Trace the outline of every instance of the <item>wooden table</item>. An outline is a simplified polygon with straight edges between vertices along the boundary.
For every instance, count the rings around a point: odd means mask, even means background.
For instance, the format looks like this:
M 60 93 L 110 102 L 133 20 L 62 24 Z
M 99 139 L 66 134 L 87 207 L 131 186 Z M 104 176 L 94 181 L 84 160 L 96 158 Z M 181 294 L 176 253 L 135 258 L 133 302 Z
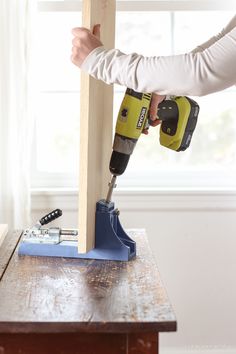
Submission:
M 21 235 L 21 231 L 9 232 L 0 249 L 0 353 L 9 354 L 17 353 L 26 354 L 78 354 L 158 354 L 158 332 L 176 331 L 176 320 L 154 260 L 149 248 L 145 232 L 141 230 L 134 230 L 128 232 L 137 242 L 138 255 L 136 259 L 129 262 L 82 260 L 39 257 L 17 256 L 17 245 Z

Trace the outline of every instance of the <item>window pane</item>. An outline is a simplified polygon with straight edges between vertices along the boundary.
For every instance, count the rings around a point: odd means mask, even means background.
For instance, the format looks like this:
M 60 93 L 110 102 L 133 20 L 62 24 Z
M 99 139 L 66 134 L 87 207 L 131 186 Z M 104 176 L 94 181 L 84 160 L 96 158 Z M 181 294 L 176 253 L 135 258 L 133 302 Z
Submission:
M 117 12 L 116 19 L 116 47 L 128 53 L 135 52 L 145 55 L 168 55 L 171 51 L 171 16 L 169 12 Z
M 149 136 L 141 136 L 140 142 L 137 145 L 133 158 L 133 160 L 137 159 L 138 165 L 141 157 L 143 166 L 153 169 L 159 169 L 160 165 L 164 167 L 173 166 L 177 169 L 184 165 L 191 167 L 195 166 L 199 167 L 206 166 L 214 167 L 227 166 L 236 167 L 236 129 L 235 118 L 236 114 L 235 97 L 236 92 L 226 92 L 196 99 L 201 107 L 200 110 L 199 121 L 193 137 L 191 147 L 184 152 L 174 152 L 159 145 L 159 128 L 154 128 L 150 127 L 149 132 Z
M 41 94 L 39 100 L 36 131 L 37 133 L 37 168 L 39 172 L 60 173 L 70 173 L 75 174 L 78 170 L 79 142 L 79 115 L 80 99 L 79 94 L 67 93 L 49 93 L 45 94 Z
M 73 27 L 77 27 L 81 25 L 81 12 L 41 12 L 39 14 L 37 40 L 37 51 L 36 60 L 39 88 L 41 90 L 60 90 L 64 91 L 69 90 L 79 90 L 80 86 L 80 70 L 72 64 L 70 59 L 72 44 L 72 37 L 71 30 Z
M 179 11 L 181 12 L 175 12 L 174 19 L 174 29 L 173 31 L 174 35 L 173 48 L 176 54 L 184 53 L 193 50 L 196 46 L 201 44 L 213 36 L 217 35 L 227 24 L 231 18 L 234 14 L 228 11 L 207 11 L 185 12 Z

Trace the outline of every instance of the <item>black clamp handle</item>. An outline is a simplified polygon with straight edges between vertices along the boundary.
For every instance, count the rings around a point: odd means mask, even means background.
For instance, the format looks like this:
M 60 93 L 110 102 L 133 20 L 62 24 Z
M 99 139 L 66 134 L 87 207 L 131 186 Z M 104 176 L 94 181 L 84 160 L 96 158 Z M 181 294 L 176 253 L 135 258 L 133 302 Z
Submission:
M 43 225 L 47 224 L 56 219 L 62 215 L 62 210 L 58 209 L 55 209 L 55 210 L 46 215 L 39 220 L 40 224 Z

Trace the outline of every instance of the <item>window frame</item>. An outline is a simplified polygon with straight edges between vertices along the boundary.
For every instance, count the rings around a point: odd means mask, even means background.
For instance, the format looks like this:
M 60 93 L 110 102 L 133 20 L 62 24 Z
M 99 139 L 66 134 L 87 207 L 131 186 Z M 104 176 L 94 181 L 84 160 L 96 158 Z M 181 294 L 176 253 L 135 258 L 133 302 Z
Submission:
M 235 0 L 229 0 L 226 2 L 220 2 L 217 0 L 153 0 L 149 1 L 141 0 L 116 0 L 116 11 L 215 11 L 221 11 L 235 10 Z M 82 11 L 82 0 L 72 0 L 46 1 L 38 0 L 38 11 Z

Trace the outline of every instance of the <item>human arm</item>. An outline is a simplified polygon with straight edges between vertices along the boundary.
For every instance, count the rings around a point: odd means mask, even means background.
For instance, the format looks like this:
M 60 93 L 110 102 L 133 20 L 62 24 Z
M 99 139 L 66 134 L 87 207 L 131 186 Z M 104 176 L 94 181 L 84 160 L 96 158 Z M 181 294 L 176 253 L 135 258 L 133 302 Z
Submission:
M 127 55 L 116 49 L 108 50 L 103 47 L 101 41 L 99 46 L 92 50 L 84 59 L 80 67 L 94 77 L 108 83 L 117 83 L 141 92 L 156 92 L 160 94 L 191 95 L 202 95 L 221 90 L 232 85 L 236 82 L 236 26 L 232 29 L 203 51 L 195 52 L 179 55 L 172 56 L 146 57 L 134 53 Z

